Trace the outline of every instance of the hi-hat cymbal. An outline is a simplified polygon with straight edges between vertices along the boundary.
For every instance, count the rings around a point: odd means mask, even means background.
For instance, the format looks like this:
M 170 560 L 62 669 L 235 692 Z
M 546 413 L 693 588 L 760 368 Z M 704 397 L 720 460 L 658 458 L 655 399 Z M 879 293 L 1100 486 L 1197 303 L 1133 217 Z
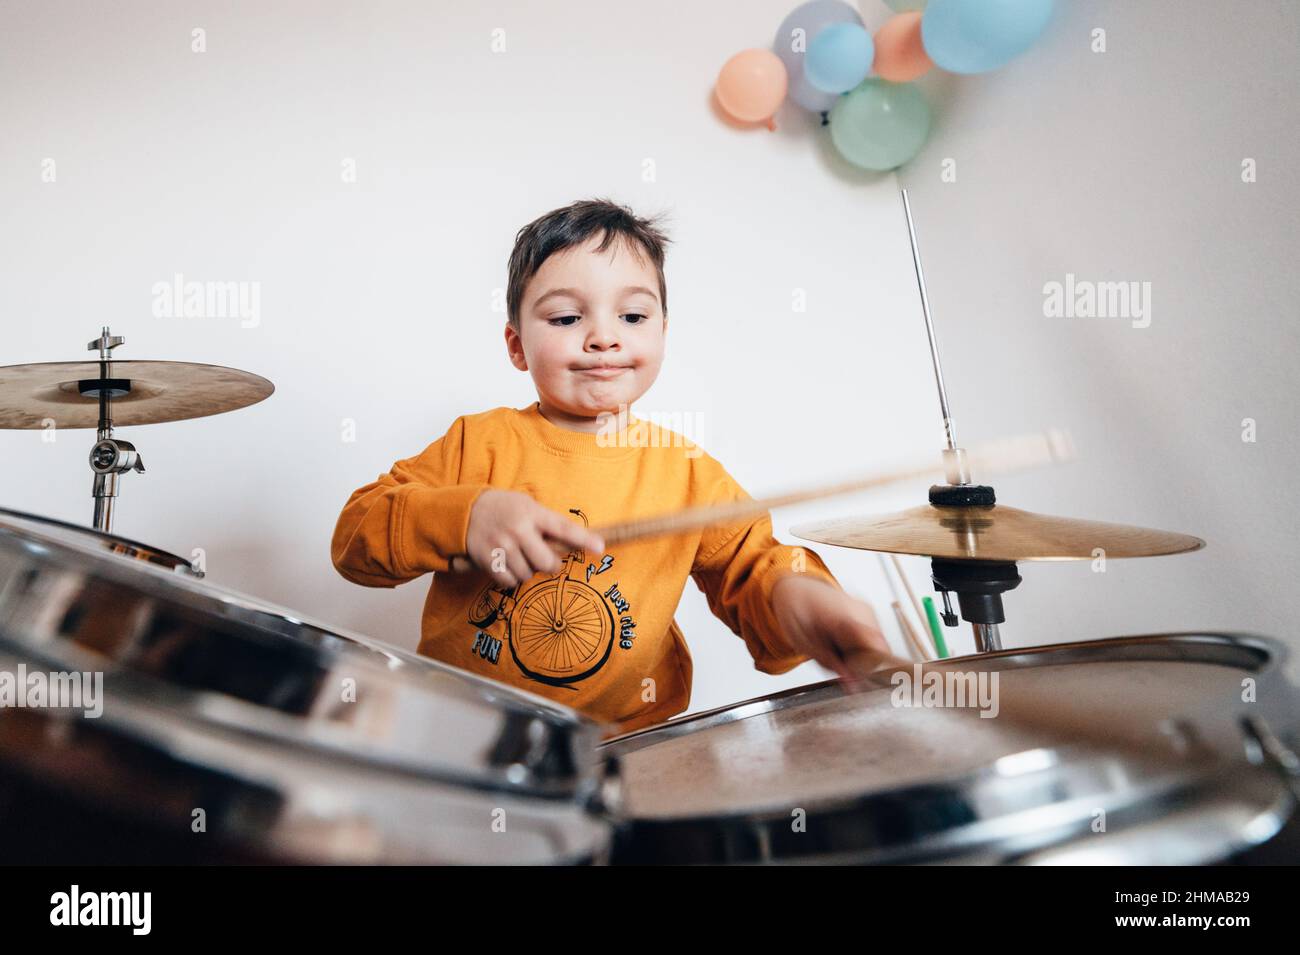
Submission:
M 140 360 L 112 360 L 108 371 L 112 379 L 129 379 L 130 392 L 111 399 L 111 414 L 114 427 L 178 421 L 232 411 L 257 403 L 273 393 L 275 385 L 261 376 L 234 368 L 200 363 Z M 36 429 L 46 427 L 51 420 L 57 428 L 94 428 L 98 426 L 99 406 L 96 395 L 85 396 L 79 390 L 79 381 L 100 378 L 99 361 L 35 363 L 0 367 L 0 429 Z
M 1001 505 L 985 506 L 940 507 L 928 504 L 891 515 L 842 518 L 802 524 L 790 529 L 793 535 L 809 541 L 865 550 L 960 560 L 1018 561 L 1091 559 L 1103 552 L 1106 558 L 1143 557 L 1182 553 L 1205 547 L 1205 541 L 1189 535 L 1133 526 L 1037 514 Z

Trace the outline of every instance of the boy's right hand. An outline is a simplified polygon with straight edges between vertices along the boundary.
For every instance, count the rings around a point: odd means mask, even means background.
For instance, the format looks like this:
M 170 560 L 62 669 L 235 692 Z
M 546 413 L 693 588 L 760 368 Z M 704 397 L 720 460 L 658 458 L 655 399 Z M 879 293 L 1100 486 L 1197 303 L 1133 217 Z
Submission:
M 487 572 L 498 586 L 507 589 L 529 580 L 537 573 L 552 573 L 561 569 L 561 560 L 552 541 L 557 542 L 564 550 L 585 549 L 589 556 L 604 554 L 604 543 L 599 536 L 562 514 L 544 507 L 526 493 L 488 488 L 478 496 L 471 510 L 466 539 L 468 555 L 473 564 Z

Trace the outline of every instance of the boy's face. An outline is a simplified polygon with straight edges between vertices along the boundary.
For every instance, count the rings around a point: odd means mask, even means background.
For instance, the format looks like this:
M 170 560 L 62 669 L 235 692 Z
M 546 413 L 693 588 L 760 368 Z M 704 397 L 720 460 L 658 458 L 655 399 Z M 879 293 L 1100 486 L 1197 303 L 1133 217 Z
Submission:
M 667 321 L 659 295 L 656 269 L 621 240 L 616 240 L 601 254 L 594 251 L 604 237 L 599 232 L 583 245 L 571 247 L 549 257 L 527 284 L 520 307 L 520 331 L 507 324 L 506 339 L 511 361 L 518 368 L 531 373 L 544 409 L 573 417 L 595 418 L 602 412 L 617 412 L 620 404 L 631 406 L 654 382 L 663 361 Z

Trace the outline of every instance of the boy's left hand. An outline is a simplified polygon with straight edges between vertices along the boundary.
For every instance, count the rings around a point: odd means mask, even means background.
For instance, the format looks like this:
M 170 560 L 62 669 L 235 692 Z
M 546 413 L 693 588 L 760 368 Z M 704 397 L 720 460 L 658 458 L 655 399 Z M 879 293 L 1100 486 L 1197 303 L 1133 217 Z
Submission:
M 866 675 L 891 654 L 875 613 L 870 604 L 853 597 L 820 577 L 790 574 L 777 581 L 772 593 L 772 609 L 788 641 L 797 652 L 810 657 L 848 681 Z

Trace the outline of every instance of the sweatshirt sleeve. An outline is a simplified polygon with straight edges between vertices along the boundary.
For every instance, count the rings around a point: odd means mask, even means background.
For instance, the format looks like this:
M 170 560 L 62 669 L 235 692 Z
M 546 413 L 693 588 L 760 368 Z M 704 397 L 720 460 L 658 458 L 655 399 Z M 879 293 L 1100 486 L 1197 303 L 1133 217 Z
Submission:
M 816 553 L 807 547 L 780 544 L 773 536 L 770 516 L 765 513 L 759 517 L 707 529 L 702 536 L 692 569 L 693 579 L 706 596 L 712 612 L 743 640 L 759 672 L 782 674 L 810 658 L 795 652 L 781 633 L 770 601 L 775 582 L 792 573 L 812 574 L 839 588 L 840 584 Z M 719 465 L 709 503 L 752 499 Z
M 340 514 L 330 543 L 333 565 L 344 578 L 363 586 L 394 587 L 427 573 L 449 571 L 451 557 L 465 552 L 469 514 L 479 494 L 490 486 L 483 483 L 460 483 L 465 424 L 463 417 L 456 420 L 446 434 L 416 456 L 395 462 L 390 472 L 353 492 Z

